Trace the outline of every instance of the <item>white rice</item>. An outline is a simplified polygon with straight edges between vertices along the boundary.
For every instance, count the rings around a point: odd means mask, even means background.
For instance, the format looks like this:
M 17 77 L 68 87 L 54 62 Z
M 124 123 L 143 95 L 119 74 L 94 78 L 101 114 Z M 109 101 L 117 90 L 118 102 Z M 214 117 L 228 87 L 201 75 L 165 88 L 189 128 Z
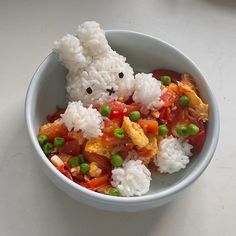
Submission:
M 135 75 L 135 91 L 133 95 L 133 100 L 138 103 L 142 104 L 144 109 L 159 108 L 157 109 L 161 108 L 162 104 L 163 104 L 161 100 L 160 101 L 160 97 L 162 93 L 160 86 L 161 86 L 161 82 L 152 77 L 152 74 L 151 74 L 140 73 Z
M 159 144 L 159 150 L 155 158 L 153 159 L 157 167 L 158 165 L 158 170 L 162 173 L 168 173 L 173 174 L 171 173 L 177 172 L 181 169 L 185 168 L 186 166 L 189 162 L 189 157 L 192 156 L 191 150 L 193 146 L 187 142 L 185 142 L 181 143 L 178 139 L 171 136 L 167 138 L 162 140 Z
M 100 136 L 102 135 L 103 121 L 101 114 L 95 109 L 93 109 L 91 105 L 87 108 L 83 107 L 83 104 L 79 101 L 77 102 L 70 102 L 67 107 L 65 113 L 61 115 L 62 119 L 62 122 L 65 124 L 69 131 L 73 130 L 76 131 L 81 131 L 83 132 L 83 136 L 88 139 L 94 137 Z
M 98 23 L 94 21 L 89 21 L 82 23 L 78 28 L 76 34 L 76 36 L 80 39 L 81 43 L 86 50 L 88 55 L 90 55 L 94 57 L 99 56 L 102 54 L 110 53 L 111 49 L 107 42 L 104 31 L 101 29 L 99 23 Z
M 126 99 L 133 94 L 135 81 L 134 80 L 134 74 L 133 70 L 127 62 L 126 64 L 126 58 L 120 55 L 111 49 L 105 37 L 104 31 L 100 27 L 98 23 L 90 21 L 91 22 L 86 22 L 79 26 L 75 36 L 71 35 L 67 35 L 65 36 L 54 44 L 54 51 L 69 71 L 67 78 L 67 92 L 71 101 L 82 101 L 84 106 L 88 107 L 91 103 L 93 105 L 106 103 L 111 100 L 115 100 L 119 97 L 123 97 Z M 87 88 L 92 88 L 92 93 L 87 93 Z M 113 89 L 114 93 L 109 93 L 109 89 Z M 123 77 L 118 76 L 123 72 Z
M 86 56 L 84 52 L 84 50 L 78 38 L 72 35 L 68 34 L 67 34 L 59 40 L 54 42 L 54 47 L 53 51 L 57 54 L 59 59 L 65 66 L 65 67 L 69 70 L 70 74 L 74 74 L 78 73 L 81 69 L 86 67 L 91 63 L 92 59 L 90 56 Z
M 116 168 L 112 170 L 112 179 L 111 184 L 119 190 L 122 196 L 128 197 L 135 196 L 139 196 L 144 194 L 148 192 L 150 187 L 151 175 L 150 171 L 148 170 L 144 164 L 142 164 L 142 161 L 138 160 L 129 160 L 125 162 L 124 161 L 123 168 Z

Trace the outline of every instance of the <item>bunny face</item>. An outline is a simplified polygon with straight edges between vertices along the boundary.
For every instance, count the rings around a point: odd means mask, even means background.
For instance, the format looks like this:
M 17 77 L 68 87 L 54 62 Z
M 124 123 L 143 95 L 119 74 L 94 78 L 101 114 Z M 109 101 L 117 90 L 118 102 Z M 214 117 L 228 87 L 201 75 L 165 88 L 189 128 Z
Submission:
M 114 100 L 120 97 L 128 98 L 133 93 L 134 87 L 134 76 L 133 69 L 125 62 L 125 58 L 114 52 L 104 57 L 95 59 L 92 63 L 75 75 L 69 73 L 67 77 L 67 91 L 69 95 L 69 99 L 73 101 L 82 101 L 85 106 L 100 104 L 109 101 Z
M 67 78 L 67 90 L 70 100 L 75 101 L 81 101 L 85 106 L 101 104 L 118 98 L 119 97 L 127 98 L 133 94 L 135 83 L 133 70 L 127 62 L 126 64 L 126 58 L 113 51 L 108 44 L 103 31 L 100 28 L 98 23 L 94 22 L 84 22 L 78 29 L 76 36 L 70 35 L 66 35 L 60 40 L 56 42 L 54 50 L 57 54 L 60 60 L 62 61 L 69 71 Z

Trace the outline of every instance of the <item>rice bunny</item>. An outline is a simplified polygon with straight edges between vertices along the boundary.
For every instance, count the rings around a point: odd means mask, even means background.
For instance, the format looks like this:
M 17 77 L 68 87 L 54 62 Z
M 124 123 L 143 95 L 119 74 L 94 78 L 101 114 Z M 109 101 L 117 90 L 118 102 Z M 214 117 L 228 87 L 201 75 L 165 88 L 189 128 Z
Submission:
M 125 99 L 134 94 L 133 99 L 138 102 L 143 102 L 143 104 L 146 108 L 150 108 L 152 106 L 160 106 L 159 95 L 160 97 L 160 82 L 153 78 L 151 74 L 138 74 L 134 76 L 133 68 L 126 62 L 126 58 L 112 50 L 108 43 L 103 30 L 102 30 L 97 22 L 92 21 L 88 21 L 79 26 L 75 35 L 68 34 L 54 43 L 54 51 L 57 55 L 59 59 L 65 66 L 68 70 L 67 81 L 67 93 L 70 101 L 81 101 L 85 107 L 91 105 L 103 104 L 109 101 L 117 100 L 120 96 Z
M 104 32 L 100 28 L 99 24 L 95 22 L 86 22 L 79 26 L 75 36 L 68 34 L 58 41 L 55 42 L 54 50 L 69 72 L 67 76 L 67 92 L 71 101 L 82 101 L 83 105 L 87 107 L 91 104 L 93 105 L 100 104 L 108 101 L 115 100 L 119 97 L 127 98 L 134 92 L 134 72 L 130 65 L 126 62 L 126 58 L 113 51 L 106 40 Z

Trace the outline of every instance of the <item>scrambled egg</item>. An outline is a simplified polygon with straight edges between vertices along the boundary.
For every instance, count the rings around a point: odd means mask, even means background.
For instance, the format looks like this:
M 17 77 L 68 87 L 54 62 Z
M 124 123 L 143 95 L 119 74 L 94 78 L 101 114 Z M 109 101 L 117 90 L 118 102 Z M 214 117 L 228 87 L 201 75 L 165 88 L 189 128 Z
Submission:
M 179 91 L 184 94 L 190 98 L 190 107 L 192 107 L 192 109 L 190 109 L 190 111 L 194 117 L 195 117 L 199 120 L 206 121 L 208 120 L 208 104 L 203 103 L 203 101 L 198 96 L 194 90 L 190 87 L 190 85 L 180 82 L 179 81 L 178 87 L 179 85 Z
M 151 135 L 151 134 L 148 136 L 149 142 L 145 148 L 150 151 L 150 156 L 152 157 L 157 154 L 158 148 L 157 141 L 157 137 L 155 135 Z
M 131 121 L 130 120 L 128 117 L 124 117 L 122 125 L 122 128 L 126 133 L 135 145 L 136 145 L 140 148 L 142 148 L 148 145 L 149 141 L 143 130 L 139 124 Z
M 103 145 L 100 137 L 96 137 L 98 138 L 92 138 L 87 141 L 85 147 L 85 152 L 94 153 L 98 154 L 99 155 L 105 156 L 109 158 L 110 158 L 111 154 L 109 150 Z
M 153 156 L 157 154 L 158 150 L 157 136 L 154 135 L 154 134 L 150 134 L 148 135 L 149 143 L 143 148 L 138 150 L 138 159 L 142 161 L 144 163 L 142 164 L 148 165 L 153 157 Z

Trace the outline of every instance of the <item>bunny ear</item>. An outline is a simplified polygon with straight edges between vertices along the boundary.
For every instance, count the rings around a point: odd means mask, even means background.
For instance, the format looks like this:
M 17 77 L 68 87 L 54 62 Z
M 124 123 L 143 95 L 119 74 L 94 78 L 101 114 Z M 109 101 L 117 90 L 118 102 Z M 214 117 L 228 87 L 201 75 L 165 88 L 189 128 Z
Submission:
M 112 50 L 108 44 L 107 40 L 106 39 L 104 31 L 100 28 L 100 26 L 97 22 L 93 21 L 87 21 L 80 25 L 77 30 L 76 35 L 80 40 L 82 45 L 83 45 L 87 52 L 89 56 L 97 56 L 105 54 Z
M 67 34 L 59 40 L 54 42 L 54 46 L 53 50 L 57 55 L 59 59 L 65 66 L 69 71 L 72 74 L 74 74 L 79 70 L 86 67 L 91 61 L 91 58 L 85 56 L 83 47 L 81 45 L 80 40 L 76 37 L 70 34 Z

